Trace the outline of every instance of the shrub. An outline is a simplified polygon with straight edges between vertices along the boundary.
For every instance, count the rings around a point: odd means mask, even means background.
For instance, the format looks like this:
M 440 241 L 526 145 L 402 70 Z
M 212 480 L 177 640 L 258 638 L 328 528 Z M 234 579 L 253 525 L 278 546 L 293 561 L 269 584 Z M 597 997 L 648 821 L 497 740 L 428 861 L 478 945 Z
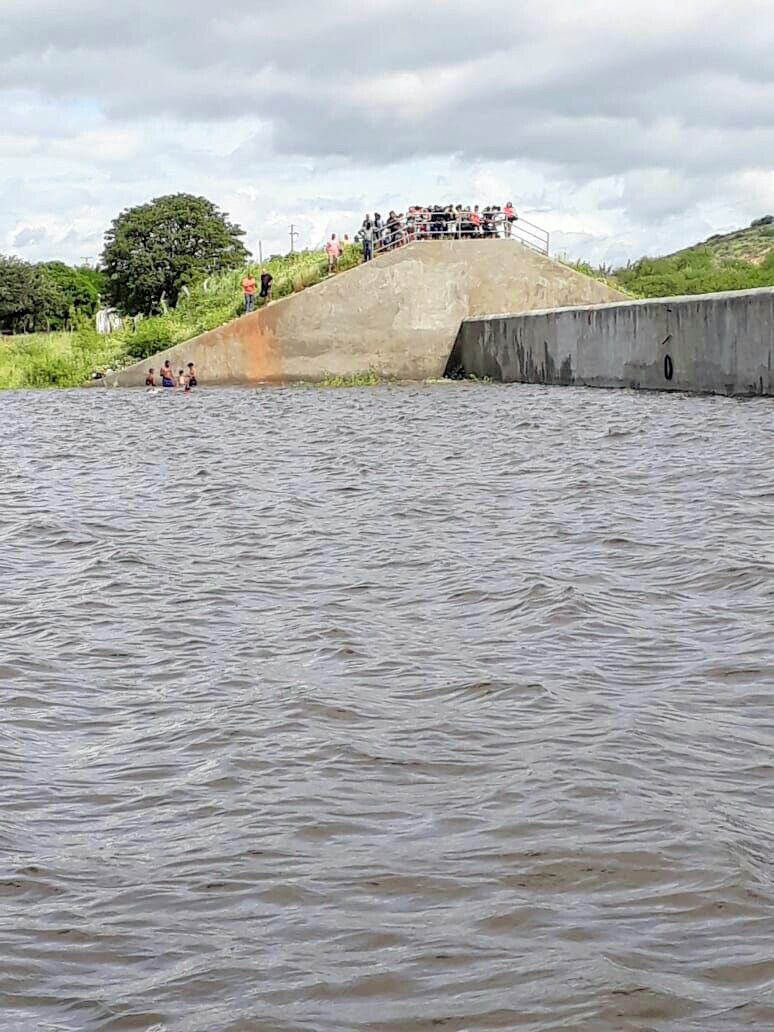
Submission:
M 169 321 L 160 316 L 140 321 L 134 333 L 127 338 L 126 350 L 128 355 L 138 360 L 142 360 L 157 352 L 170 347 L 174 342 L 172 327 Z

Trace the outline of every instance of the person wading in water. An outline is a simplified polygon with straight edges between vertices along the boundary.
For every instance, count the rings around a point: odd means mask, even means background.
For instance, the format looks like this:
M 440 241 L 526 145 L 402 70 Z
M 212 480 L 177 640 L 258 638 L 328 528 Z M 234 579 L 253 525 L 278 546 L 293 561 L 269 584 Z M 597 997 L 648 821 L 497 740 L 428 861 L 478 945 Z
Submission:
M 175 384 L 175 376 L 170 364 L 170 360 L 166 360 L 161 370 L 162 387 L 167 388 L 174 388 Z

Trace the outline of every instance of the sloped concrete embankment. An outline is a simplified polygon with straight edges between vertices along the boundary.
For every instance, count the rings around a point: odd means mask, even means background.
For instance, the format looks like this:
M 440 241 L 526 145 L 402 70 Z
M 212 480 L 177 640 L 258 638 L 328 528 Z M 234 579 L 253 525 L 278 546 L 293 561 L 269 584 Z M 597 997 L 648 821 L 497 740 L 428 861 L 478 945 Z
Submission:
M 464 320 L 447 367 L 447 372 L 491 378 L 496 381 L 681 391 L 735 395 L 773 394 L 772 351 L 774 344 L 774 289 L 765 289 L 581 307 Z
M 480 241 L 440 241 L 416 243 L 334 277 L 176 347 L 163 351 L 109 378 L 110 385 L 135 386 L 143 384 L 148 367 L 159 368 L 168 357 L 175 370 L 195 361 L 202 384 L 247 384 L 321 380 L 328 376 L 350 376 L 372 369 L 384 378 L 417 380 L 441 377 L 463 318 L 503 311 L 523 311 L 557 305 L 600 303 L 624 296 L 511 240 Z

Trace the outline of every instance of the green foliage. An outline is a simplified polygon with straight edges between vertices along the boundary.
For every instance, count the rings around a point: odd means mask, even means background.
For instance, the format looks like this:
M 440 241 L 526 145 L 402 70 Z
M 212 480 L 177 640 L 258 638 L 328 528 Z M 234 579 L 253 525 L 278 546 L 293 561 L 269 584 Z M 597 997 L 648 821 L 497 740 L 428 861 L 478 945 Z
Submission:
M 721 291 L 739 290 L 774 285 L 774 265 L 768 258 L 760 264 L 736 258 L 718 258 L 714 251 L 706 246 L 700 246 L 660 259 L 642 259 L 615 272 L 615 279 L 621 288 L 640 297 L 656 297 L 700 294 Z
M 243 313 L 244 305 L 241 285 L 246 269 L 242 267 L 216 274 L 182 292 L 176 307 L 150 318 L 135 320 L 127 319 L 122 329 L 108 336 L 98 336 L 92 322 L 82 317 L 75 320 L 76 332 L 0 337 L 0 388 L 44 386 L 78 386 L 89 380 L 94 369 L 103 372 L 108 367 L 118 369 L 225 324 Z M 278 299 L 320 282 L 328 276 L 325 252 L 302 252 L 273 259 L 262 266 L 273 276 L 273 298 Z M 359 264 L 362 259 L 360 248 L 350 244 L 339 262 L 342 271 Z M 255 274 L 261 270 L 256 265 L 249 268 Z
M 56 330 L 68 328 L 73 325 L 78 316 L 93 317 L 97 310 L 100 292 L 104 287 L 104 277 L 100 271 L 86 267 L 73 268 L 61 262 L 45 262 L 36 267 L 43 275 L 58 288 L 58 305 L 51 304 L 47 312 L 51 329 Z
M 334 388 L 346 388 L 372 386 L 379 385 L 382 381 L 378 373 L 375 370 L 371 369 L 365 372 L 356 373 L 348 376 L 329 376 L 320 382 L 319 386 Z
M 159 351 L 169 347 L 175 343 L 173 331 L 169 320 L 159 317 L 155 317 L 140 321 L 135 332 L 128 338 L 126 345 L 126 354 L 137 360 L 141 360 Z
M 81 387 L 90 377 L 93 370 L 116 366 L 121 353 L 111 338 L 101 337 L 91 327 L 83 327 L 75 332 L 29 334 L 13 337 L 0 337 L 0 386 L 7 388 L 50 387 Z
M 558 259 L 565 265 L 582 274 L 598 280 L 605 283 L 612 288 L 622 290 L 624 289 L 617 280 L 614 270 L 606 266 L 600 266 L 596 267 L 585 261 L 571 261 L 564 258 Z
M 749 228 L 728 234 L 713 236 L 703 243 L 668 256 L 657 258 L 646 257 L 615 270 L 604 267 L 593 267 L 587 262 L 566 263 L 580 272 L 598 279 L 635 297 L 646 298 L 688 295 L 774 286 L 774 221 L 770 215 L 755 221 Z
M 55 331 L 74 328 L 80 318 L 93 316 L 96 312 L 101 279 L 97 270 L 72 268 L 60 262 L 50 262 L 33 265 L 15 257 L 0 257 L 0 330 L 7 332 Z
M 102 261 L 107 281 L 107 293 L 112 303 L 122 311 L 131 314 L 160 312 L 163 300 L 171 307 L 175 306 L 184 286 L 191 286 L 214 273 L 242 266 L 249 255 L 241 240 L 245 232 L 233 223 L 208 199 L 187 194 L 176 194 L 158 198 L 149 203 L 126 210 L 114 220 L 106 235 Z
M 0 256 L 0 330 L 15 332 L 50 328 L 47 313 L 65 303 L 65 297 L 55 282 L 44 274 L 41 269 L 17 258 Z

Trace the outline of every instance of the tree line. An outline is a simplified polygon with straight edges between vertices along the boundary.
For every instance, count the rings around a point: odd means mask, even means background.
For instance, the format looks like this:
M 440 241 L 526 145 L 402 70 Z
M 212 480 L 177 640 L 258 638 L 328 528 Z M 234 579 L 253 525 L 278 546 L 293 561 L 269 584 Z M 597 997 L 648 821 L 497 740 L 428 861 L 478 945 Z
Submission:
M 0 255 L 0 332 L 11 333 L 47 332 L 75 328 L 80 319 L 93 317 L 97 309 L 100 294 L 104 285 L 104 277 L 99 270 L 86 266 L 74 267 L 55 261 L 33 264 L 17 258 Z
M 17 257 L 0 255 L 0 333 L 23 333 L 74 329 L 82 319 L 92 319 L 100 304 L 115 308 L 123 315 L 152 315 L 176 304 L 183 290 L 216 273 L 243 266 L 251 255 L 242 242 L 244 231 L 207 199 L 183 193 L 161 197 L 148 203 L 125 210 L 113 220 L 107 231 L 98 268 L 71 267 L 62 262 L 29 263 Z

